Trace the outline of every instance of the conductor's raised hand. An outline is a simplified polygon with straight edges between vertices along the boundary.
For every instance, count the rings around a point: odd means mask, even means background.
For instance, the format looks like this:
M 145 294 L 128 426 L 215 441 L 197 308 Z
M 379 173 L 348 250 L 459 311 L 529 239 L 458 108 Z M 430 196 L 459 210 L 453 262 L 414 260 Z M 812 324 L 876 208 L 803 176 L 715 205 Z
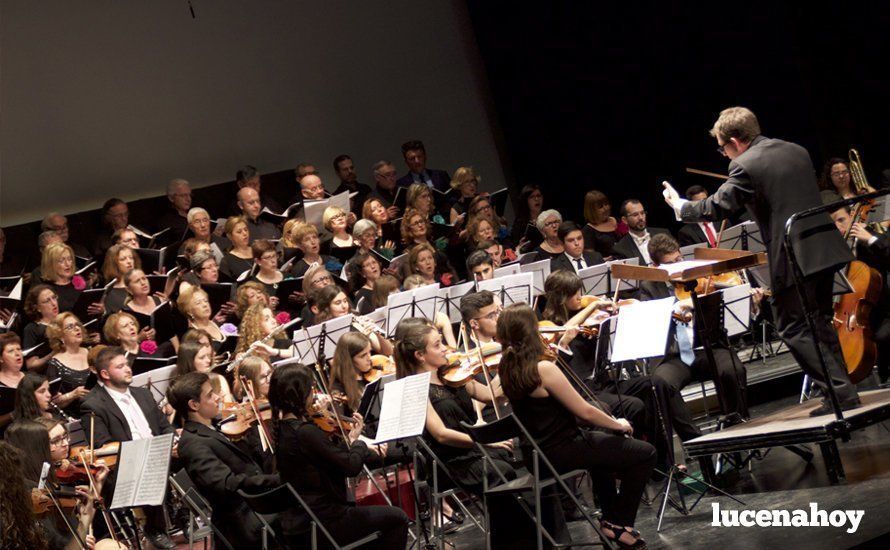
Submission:
M 664 197 L 667 204 L 673 208 L 676 208 L 680 203 L 681 198 L 676 190 L 672 186 L 669 182 L 663 180 L 662 184 L 664 188 L 662 192 Z

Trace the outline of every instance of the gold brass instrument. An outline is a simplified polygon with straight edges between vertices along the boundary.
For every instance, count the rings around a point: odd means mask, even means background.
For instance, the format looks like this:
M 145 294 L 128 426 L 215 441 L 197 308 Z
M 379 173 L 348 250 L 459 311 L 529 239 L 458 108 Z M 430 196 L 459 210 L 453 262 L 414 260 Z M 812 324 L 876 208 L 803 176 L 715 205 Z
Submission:
M 857 194 L 863 194 L 876 191 L 868 182 L 863 167 L 860 154 L 855 148 L 851 148 L 848 153 L 849 161 L 849 168 L 853 190 Z M 876 233 L 885 233 L 886 229 L 884 223 L 873 223 L 869 225 L 869 229 Z M 878 206 L 874 204 L 863 205 L 861 202 L 857 209 L 857 213 L 865 206 L 866 213 Z M 882 200 L 888 200 L 885 196 Z M 858 219 L 856 215 L 853 220 Z

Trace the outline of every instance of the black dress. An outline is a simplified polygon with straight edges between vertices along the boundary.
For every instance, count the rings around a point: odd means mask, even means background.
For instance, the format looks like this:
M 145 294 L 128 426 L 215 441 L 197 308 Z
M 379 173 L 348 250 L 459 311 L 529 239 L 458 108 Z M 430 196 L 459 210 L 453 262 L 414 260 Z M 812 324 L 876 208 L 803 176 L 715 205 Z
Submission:
M 90 369 L 76 370 L 69 367 L 60 362 L 57 358 L 53 357 L 48 361 L 46 374 L 47 380 L 52 381 L 57 378 L 61 378 L 60 393 L 66 393 L 86 384 L 88 378 L 91 372 Z M 71 416 L 79 417 L 82 399 L 76 399 L 64 408 L 65 413 Z
M 254 264 L 254 260 L 241 258 L 227 251 L 224 255 L 219 266 L 219 271 L 220 275 L 233 282 L 243 273 L 251 269 Z
M 372 298 L 373 290 L 363 287 L 355 291 L 354 296 L 354 302 L 358 310 L 358 314 L 365 315 L 374 311 L 374 309 L 372 302 Z
M 346 544 L 376 531 L 382 532 L 377 547 L 404 550 L 407 538 L 408 518 L 401 509 L 390 506 L 357 506 L 348 500 L 346 478 L 358 475 L 371 452 L 361 440 L 348 447 L 342 440 L 333 440 L 315 425 L 297 418 L 280 421 L 276 451 L 281 481 L 292 485 L 340 545 Z M 283 531 L 295 548 L 303 546 L 309 525 L 307 516 L 296 510 L 287 510 L 279 516 Z
M 548 458 L 561 473 L 577 469 L 584 469 L 590 471 L 596 493 L 603 510 L 603 519 L 617 525 L 633 526 L 642 494 L 656 461 L 656 451 L 651 444 L 635 439 L 579 428 L 574 415 L 553 397 L 549 396 L 541 398 L 527 396 L 520 399 L 511 399 L 514 414 L 525 426 Z M 523 456 L 530 457 L 531 453 L 524 450 L 529 447 L 528 442 L 524 442 Z M 616 491 L 616 479 L 621 479 L 621 492 Z
M 73 284 L 69 282 L 67 285 L 61 285 L 54 283 L 47 283 L 53 290 L 56 294 L 58 298 L 58 310 L 60 313 L 70 311 L 72 310 L 80 294 L 80 291 L 74 288 Z
M 614 255 L 614 247 L 620 237 L 617 231 L 603 232 L 596 229 L 587 223 L 582 229 L 582 233 L 584 237 L 585 249 L 598 251 L 604 258 L 610 257 Z
M 424 430 L 424 438 L 437 457 L 444 462 L 454 478 L 455 482 L 474 492 L 480 492 L 483 488 L 483 478 L 486 474 L 481 453 L 475 447 L 467 448 L 460 448 L 439 443 L 429 432 Z M 454 388 L 442 385 L 431 384 L 429 388 L 430 402 L 446 428 L 465 433 L 460 423 L 465 422 L 473 425 L 476 420 L 476 413 L 470 396 L 464 387 Z M 514 479 L 516 475 L 514 470 L 506 461 L 506 452 L 496 448 L 491 454 L 498 457 L 495 461 L 499 470 L 509 479 Z M 500 480 L 495 472 L 488 471 L 489 484 L 496 484 Z
M 111 314 L 122 310 L 127 299 L 128 295 L 126 288 L 112 288 L 107 291 L 104 301 L 106 312 L 106 314 Z
M 25 351 L 43 342 L 47 342 L 46 331 L 46 325 L 35 322 L 31 322 L 25 326 L 23 333 L 23 339 L 22 346 Z

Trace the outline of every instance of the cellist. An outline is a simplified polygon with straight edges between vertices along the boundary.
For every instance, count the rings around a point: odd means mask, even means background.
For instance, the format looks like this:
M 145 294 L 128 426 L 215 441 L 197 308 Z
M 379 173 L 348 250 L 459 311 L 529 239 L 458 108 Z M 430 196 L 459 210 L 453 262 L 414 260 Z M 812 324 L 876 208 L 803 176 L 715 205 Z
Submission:
M 878 373 L 882 383 L 890 377 L 890 291 L 890 276 L 890 236 L 886 234 L 872 234 L 864 223 L 854 221 L 849 207 L 844 206 L 830 213 L 832 220 L 840 233 L 854 240 L 853 250 L 855 257 L 877 271 L 882 277 L 882 291 L 879 299 L 872 309 L 869 321 L 873 339 L 877 346 L 877 361 Z

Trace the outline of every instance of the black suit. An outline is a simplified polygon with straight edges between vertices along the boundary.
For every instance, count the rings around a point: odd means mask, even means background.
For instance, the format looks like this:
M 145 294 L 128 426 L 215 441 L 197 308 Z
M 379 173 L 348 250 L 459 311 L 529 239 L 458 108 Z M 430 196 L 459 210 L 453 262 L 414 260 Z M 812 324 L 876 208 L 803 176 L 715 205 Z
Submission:
M 820 355 L 824 358 L 832 384 L 841 402 L 855 400 L 857 395 L 846 374 L 842 352 L 831 320 L 833 312 L 831 291 L 834 271 L 852 260 L 852 255 L 826 213 L 810 217 L 797 224 L 793 237 L 795 254 L 805 278 L 801 290 L 807 300 L 806 305 L 800 303 L 784 243 L 785 222 L 795 213 L 821 205 L 814 169 L 808 153 L 803 147 L 785 141 L 759 136 L 752 141 L 747 150 L 729 163 L 729 178 L 714 194 L 703 200 L 684 203 L 681 212 L 682 221 L 723 220 L 746 209 L 759 226 L 769 258 L 773 311 L 778 331 L 802 369 L 826 392 L 827 388 L 821 366 Z M 806 320 L 807 310 L 815 311 L 816 335 L 812 334 Z M 818 351 L 815 344 L 816 336 L 821 345 Z
M 451 178 L 446 171 L 441 170 L 426 168 L 425 172 L 429 177 L 433 184 L 434 188 L 442 192 L 448 191 L 450 187 Z M 409 172 L 397 180 L 397 185 L 401 187 L 408 187 L 415 182 L 414 174 L 409 171 Z M 425 177 L 423 181 L 427 181 Z
M 101 446 L 110 441 L 129 441 L 133 439 L 128 423 L 122 411 L 103 385 L 96 385 L 85 398 L 81 406 L 85 436 L 90 440 L 90 415 L 95 415 L 95 429 L 94 442 L 97 447 Z M 131 387 L 130 392 L 145 416 L 153 436 L 163 435 L 175 431 L 161 411 L 149 390 L 144 388 Z
M 624 259 L 638 258 L 641 266 L 646 266 L 647 264 L 642 254 L 634 241 L 631 233 L 628 233 L 616 243 L 613 250 L 616 257 Z M 647 230 L 650 235 L 650 237 L 660 233 L 671 234 L 667 229 L 654 227 L 648 227 Z
M 230 544 L 237 548 L 257 547 L 261 542 L 262 525 L 246 504 L 235 492 L 239 489 L 249 493 L 261 492 L 281 485 L 278 475 L 265 475 L 256 463 L 218 431 L 203 424 L 188 421 L 185 425 L 179 444 L 179 454 L 189 475 L 201 495 L 208 499 L 213 509 L 212 520 Z
M 566 270 L 577 274 L 577 266 L 575 261 L 570 259 L 564 252 L 551 259 L 551 272 L 559 270 Z M 604 259 L 600 253 L 592 250 L 583 250 L 583 259 L 586 264 L 586 267 L 590 267 L 604 263 Z
M 707 243 L 709 242 L 705 233 L 698 223 L 686 223 L 678 232 L 678 242 L 681 247 L 702 243 Z

